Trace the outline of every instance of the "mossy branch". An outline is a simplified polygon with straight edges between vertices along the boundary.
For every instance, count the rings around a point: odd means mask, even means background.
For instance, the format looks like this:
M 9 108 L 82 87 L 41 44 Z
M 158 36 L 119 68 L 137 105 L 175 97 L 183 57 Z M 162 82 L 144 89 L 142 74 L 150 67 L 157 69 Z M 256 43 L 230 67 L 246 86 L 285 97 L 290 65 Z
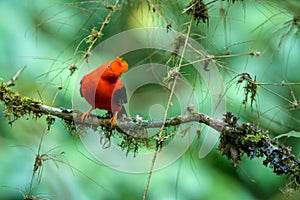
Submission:
M 250 123 L 242 124 L 238 124 L 238 118 L 228 112 L 224 115 L 224 119 L 215 119 L 205 114 L 197 112 L 189 107 L 189 114 L 181 116 L 177 116 L 166 120 L 164 124 L 165 127 L 175 127 L 181 124 L 193 122 L 204 124 L 214 129 L 220 133 L 220 143 L 218 149 L 221 153 L 231 160 L 233 165 L 236 166 L 244 154 L 251 158 L 260 157 L 264 158 L 263 164 L 272 168 L 277 175 L 288 175 L 295 187 L 300 186 L 300 163 L 297 157 L 291 153 L 291 148 L 278 143 L 278 141 L 271 138 L 268 131 L 259 129 L 258 127 Z M 92 115 L 82 123 L 81 120 L 82 111 L 61 108 L 57 108 L 45 105 L 40 101 L 20 95 L 18 92 L 14 91 L 5 84 L 0 81 L 0 100 L 4 103 L 6 108 L 5 112 L 10 124 L 19 118 L 29 114 L 34 118 L 38 118 L 45 115 L 48 123 L 53 123 L 52 117 L 58 117 L 72 127 L 70 130 L 75 130 L 75 123 L 79 125 L 90 127 L 103 127 L 107 130 L 115 130 L 124 135 L 125 138 L 131 142 L 126 141 L 128 146 L 128 151 L 130 145 L 134 144 L 133 148 L 137 148 L 138 142 L 134 136 L 130 136 L 125 130 L 142 130 L 152 128 L 160 128 L 163 124 L 163 120 L 141 120 L 126 118 L 118 120 L 113 128 L 110 128 L 110 119 Z M 156 139 L 156 143 L 163 142 Z

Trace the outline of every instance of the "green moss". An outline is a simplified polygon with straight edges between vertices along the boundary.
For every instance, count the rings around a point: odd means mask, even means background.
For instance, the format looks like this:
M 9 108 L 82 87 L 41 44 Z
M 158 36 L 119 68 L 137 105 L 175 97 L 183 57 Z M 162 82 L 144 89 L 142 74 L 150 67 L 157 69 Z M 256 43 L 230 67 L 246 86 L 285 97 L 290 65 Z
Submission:
M 6 108 L 5 113 L 5 115 L 8 120 L 10 125 L 19 118 L 24 116 L 25 115 L 32 115 L 33 118 L 38 118 L 42 116 L 43 115 L 38 109 L 34 109 L 32 108 L 38 107 L 41 103 L 40 101 L 30 98 L 24 97 L 17 92 L 12 90 L 4 84 L 5 83 L 0 82 L 0 100 L 4 103 Z
M 127 155 L 130 151 L 134 153 L 134 156 L 138 153 L 139 149 L 143 147 L 150 148 L 151 146 L 151 142 L 149 136 L 148 138 L 148 133 L 146 129 L 140 128 L 141 129 L 136 128 L 136 129 L 125 130 L 127 131 L 125 133 L 123 130 L 115 129 L 118 130 L 119 137 L 123 140 L 119 143 L 119 145 L 123 151 L 124 150 L 125 150 Z
M 83 127 L 80 127 L 77 123 L 76 126 L 74 120 L 64 120 L 64 124 L 66 128 L 71 136 L 79 137 L 79 133 L 81 129 L 82 131 Z
M 55 123 L 55 118 L 49 115 L 48 115 L 46 119 L 47 125 L 47 130 L 50 130 L 51 126 Z
M 299 187 L 300 185 L 300 169 L 299 165 L 295 165 L 292 170 L 291 177 L 290 177 L 292 185 L 295 187 Z
M 246 129 L 245 132 L 245 137 L 243 139 L 245 143 L 255 143 L 255 144 L 259 142 L 259 140 L 260 142 L 262 138 L 266 136 L 261 132 L 257 132 L 251 129 Z
M 123 133 L 122 138 L 123 139 L 122 141 L 119 145 L 123 151 L 125 149 L 127 156 L 129 152 L 133 152 L 134 153 L 134 157 L 138 152 L 139 148 L 144 147 L 150 148 L 149 147 L 151 146 L 149 138 L 138 137 L 131 135 L 124 135 Z

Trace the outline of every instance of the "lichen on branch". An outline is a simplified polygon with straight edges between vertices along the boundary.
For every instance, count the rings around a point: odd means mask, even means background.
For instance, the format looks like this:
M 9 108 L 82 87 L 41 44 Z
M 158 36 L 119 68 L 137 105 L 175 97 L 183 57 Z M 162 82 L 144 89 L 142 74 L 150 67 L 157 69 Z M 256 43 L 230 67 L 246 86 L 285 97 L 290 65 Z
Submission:
M 273 168 L 274 173 L 278 175 L 288 175 L 294 185 L 298 187 L 300 184 L 300 164 L 299 160 L 296 156 L 291 153 L 292 148 L 284 146 L 283 144 L 279 144 L 277 140 L 270 138 L 268 131 L 259 129 L 256 125 L 248 123 L 239 125 L 241 124 L 237 124 L 238 118 L 228 111 L 223 119 L 226 124 L 221 132 L 220 141 L 219 145 L 218 150 L 229 159 L 232 160 L 232 164 L 235 166 L 239 163 L 243 155 L 245 154 L 251 159 L 260 157 L 264 158 L 263 165 Z

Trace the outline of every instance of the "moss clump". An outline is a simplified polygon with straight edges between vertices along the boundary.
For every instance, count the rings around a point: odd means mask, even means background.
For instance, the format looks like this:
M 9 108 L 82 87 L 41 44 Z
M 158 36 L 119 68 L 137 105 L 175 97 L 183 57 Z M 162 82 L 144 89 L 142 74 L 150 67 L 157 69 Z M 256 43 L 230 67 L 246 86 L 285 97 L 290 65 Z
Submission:
M 4 103 L 6 108 L 5 112 L 6 114 L 5 115 L 8 120 L 10 125 L 19 118 L 25 115 L 32 115 L 33 117 L 34 118 L 38 118 L 40 117 L 44 114 L 40 112 L 39 113 L 38 109 L 34 109 L 32 108 L 37 108 L 40 106 L 41 102 L 37 100 L 25 97 L 7 87 L 4 83 L 0 82 L 0 100 Z
M 245 95 L 243 102 L 244 107 L 246 108 L 248 101 L 249 98 L 250 100 L 250 106 L 252 110 L 253 108 L 253 104 L 256 100 L 258 89 L 258 82 L 256 82 L 256 77 L 254 77 L 254 79 L 247 73 L 243 73 L 239 75 L 240 77 L 237 82 L 237 84 L 240 84 L 244 82 L 245 81 L 246 83 L 244 87 L 244 97 Z
M 122 135 L 122 142 L 118 145 L 120 146 L 122 150 L 126 150 L 126 154 L 127 156 L 129 152 L 133 152 L 134 153 L 134 157 L 138 152 L 139 148 L 144 147 L 150 148 L 148 147 L 152 146 L 150 144 L 150 139 L 148 138 L 139 137 L 127 134 L 126 135 Z
M 187 13 L 193 16 L 194 20 L 196 20 L 198 25 L 201 20 L 203 23 L 207 23 L 205 22 L 208 21 L 209 18 L 208 13 L 208 8 L 204 1 L 202 0 L 193 0 L 189 2 L 186 9 Z
M 47 130 L 49 131 L 51 127 L 55 122 L 55 118 L 50 116 L 49 114 L 46 119 L 47 125 Z
M 141 128 L 135 127 L 137 128 L 124 130 L 117 128 L 116 129 L 116 130 L 119 136 L 122 140 L 119 144 L 119 145 L 121 148 L 121 149 L 126 151 L 126 155 L 128 155 L 129 152 L 133 152 L 135 157 L 138 152 L 138 150 L 142 147 L 150 148 L 151 146 L 150 138 L 149 138 L 147 130 L 143 128 Z
M 278 143 L 278 141 L 269 137 L 269 132 L 258 129 L 258 127 L 252 124 L 248 123 L 240 125 L 237 122 L 238 118 L 228 112 L 223 116 L 225 116 L 224 121 L 226 125 L 221 133 L 220 140 L 220 144 L 218 148 L 224 156 L 232 160 L 232 163 L 235 167 L 241 159 L 241 157 L 245 154 L 252 159 L 257 157 L 261 157 L 265 158 L 263 162 L 264 165 L 273 168 L 274 173 L 278 175 L 284 174 L 289 175 L 294 185 L 300 186 L 300 163 L 298 159 L 291 153 L 291 148 Z

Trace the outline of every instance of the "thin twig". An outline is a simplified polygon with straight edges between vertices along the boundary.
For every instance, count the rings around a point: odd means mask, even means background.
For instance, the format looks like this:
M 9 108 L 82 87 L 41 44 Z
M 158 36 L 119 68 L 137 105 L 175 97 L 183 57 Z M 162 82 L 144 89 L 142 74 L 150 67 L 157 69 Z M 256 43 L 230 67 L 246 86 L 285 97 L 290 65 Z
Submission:
M 24 70 L 25 70 L 26 66 L 23 67 L 17 71 L 17 72 L 11 79 L 11 80 L 6 83 L 6 86 L 10 87 L 15 85 L 15 82 Z
M 96 37 L 92 40 L 90 45 L 89 45 L 88 49 L 83 57 L 87 59 L 86 61 L 88 61 L 88 58 L 91 52 L 91 51 L 95 44 L 97 40 L 101 38 L 103 35 L 103 31 L 104 27 L 108 24 L 111 18 L 111 17 L 115 11 L 119 2 L 119 0 L 116 0 L 114 5 L 111 8 L 111 9 L 105 18 L 101 25 L 101 26 L 97 32 L 98 32 L 99 37 Z
M 157 142 L 161 143 L 165 140 L 163 139 L 162 138 L 163 130 L 164 130 L 167 117 L 169 109 L 172 103 L 173 93 L 174 95 L 175 88 L 177 81 L 177 76 L 174 77 L 172 88 L 169 97 L 164 115 L 162 126 L 160 128 L 160 133 L 159 131 Z M 146 184 L 143 196 L 143 200 L 146 200 L 147 194 L 149 187 L 154 167 L 158 152 L 159 152 L 160 148 L 161 147 L 157 147 L 154 153 L 150 168 L 148 175 Z M 188 31 L 186 35 L 185 42 L 182 52 L 178 67 L 177 67 L 179 72 L 180 70 L 180 69 L 188 42 L 188 40 L 192 25 L 193 19 L 192 17 L 189 25 L 188 30 Z

